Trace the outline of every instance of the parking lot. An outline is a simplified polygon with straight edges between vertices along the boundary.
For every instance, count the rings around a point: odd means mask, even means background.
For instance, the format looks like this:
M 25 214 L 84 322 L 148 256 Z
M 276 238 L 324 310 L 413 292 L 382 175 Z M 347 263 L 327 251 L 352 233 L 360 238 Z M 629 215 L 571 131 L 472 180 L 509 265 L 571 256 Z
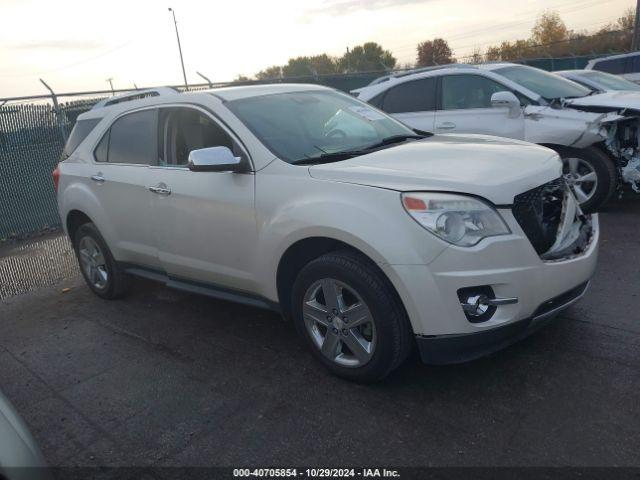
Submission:
M 639 307 L 640 265 L 639 200 L 628 200 L 611 205 L 601 217 L 603 234 L 599 267 L 587 296 L 549 327 L 505 351 L 468 364 L 442 367 L 423 366 L 415 357 L 383 383 L 371 386 L 355 385 L 331 376 L 312 359 L 297 337 L 291 325 L 269 312 L 170 290 L 148 281 L 137 281 L 133 294 L 123 301 L 104 302 L 90 293 L 76 273 L 56 284 L 2 300 L 0 307 L 0 386 L 26 420 L 50 464 L 58 466 L 284 466 L 288 465 L 357 466 L 497 466 L 640 466 L 640 311 Z

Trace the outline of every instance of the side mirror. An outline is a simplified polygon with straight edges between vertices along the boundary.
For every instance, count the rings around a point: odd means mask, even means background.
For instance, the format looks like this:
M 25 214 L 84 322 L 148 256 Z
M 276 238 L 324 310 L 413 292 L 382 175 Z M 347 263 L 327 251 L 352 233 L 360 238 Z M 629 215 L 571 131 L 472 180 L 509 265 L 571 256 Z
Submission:
M 232 152 L 228 147 L 220 146 L 201 149 L 190 151 L 188 159 L 188 166 L 191 171 L 233 172 L 240 171 L 241 157 L 235 157 Z
M 495 108 L 507 108 L 509 111 L 508 118 L 516 118 L 520 116 L 521 112 L 521 107 L 519 99 L 512 92 L 506 91 L 501 91 L 493 94 L 491 98 L 491 106 Z

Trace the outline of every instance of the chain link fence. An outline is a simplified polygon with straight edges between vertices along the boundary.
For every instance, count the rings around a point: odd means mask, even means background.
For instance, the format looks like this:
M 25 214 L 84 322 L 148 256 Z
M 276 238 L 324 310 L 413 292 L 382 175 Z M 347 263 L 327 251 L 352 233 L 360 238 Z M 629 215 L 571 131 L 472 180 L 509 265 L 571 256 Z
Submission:
M 0 243 L 23 238 L 57 229 L 60 225 L 55 194 L 52 179 L 52 172 L 60 158 L 65 143 L 61 129 L 68 135 L 78 115 L 88 110 L 98 99 L 71 102 L 60 105 L 58 109 L 47 103 L 30 103 L 6 104 L 0 108 Z

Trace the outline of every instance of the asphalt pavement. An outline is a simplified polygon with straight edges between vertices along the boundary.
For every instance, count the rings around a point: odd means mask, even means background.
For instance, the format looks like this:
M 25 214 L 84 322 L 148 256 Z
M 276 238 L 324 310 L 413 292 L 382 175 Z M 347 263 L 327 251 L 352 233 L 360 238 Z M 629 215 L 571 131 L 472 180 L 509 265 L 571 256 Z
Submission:
M 615 203 L 602 216 L 602 243 L 598 270 L 587 296 L 548 327 L 504 351 L 467 364 L 441 367 L 425 366 L 413 358 L 384 382 L 370 386 L 357 385 L 331 376 L 310 357 L 291 325 L 269 312 L 170 290 L 148 281 L 136 281 L 133 293 L 123 301 L 105 301 L 93 296 L 73 270 L 73 274 L 48 286 L 0 301 L 0 387 L 24 417 L 51 466 L 137 466 L 154 468 L 164 466 L 268 466 L 306 465 L 327 466 L 640 466 L 640 229 L 640 200 Z

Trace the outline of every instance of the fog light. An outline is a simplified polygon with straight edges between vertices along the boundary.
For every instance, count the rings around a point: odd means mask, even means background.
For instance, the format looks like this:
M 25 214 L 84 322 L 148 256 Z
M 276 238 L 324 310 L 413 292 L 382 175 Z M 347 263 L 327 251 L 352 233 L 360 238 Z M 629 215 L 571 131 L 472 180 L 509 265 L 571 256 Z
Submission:
M 489 320 L 495 313 L 498 306 L 517 303 L 518 299 L 514 297 L 508 298 L 496 298 L 492 288 L 490 286 L 467 287 L 458 290 L 458 296 L 463 310 L 468 320 L 473 323 L 479 323 Z

